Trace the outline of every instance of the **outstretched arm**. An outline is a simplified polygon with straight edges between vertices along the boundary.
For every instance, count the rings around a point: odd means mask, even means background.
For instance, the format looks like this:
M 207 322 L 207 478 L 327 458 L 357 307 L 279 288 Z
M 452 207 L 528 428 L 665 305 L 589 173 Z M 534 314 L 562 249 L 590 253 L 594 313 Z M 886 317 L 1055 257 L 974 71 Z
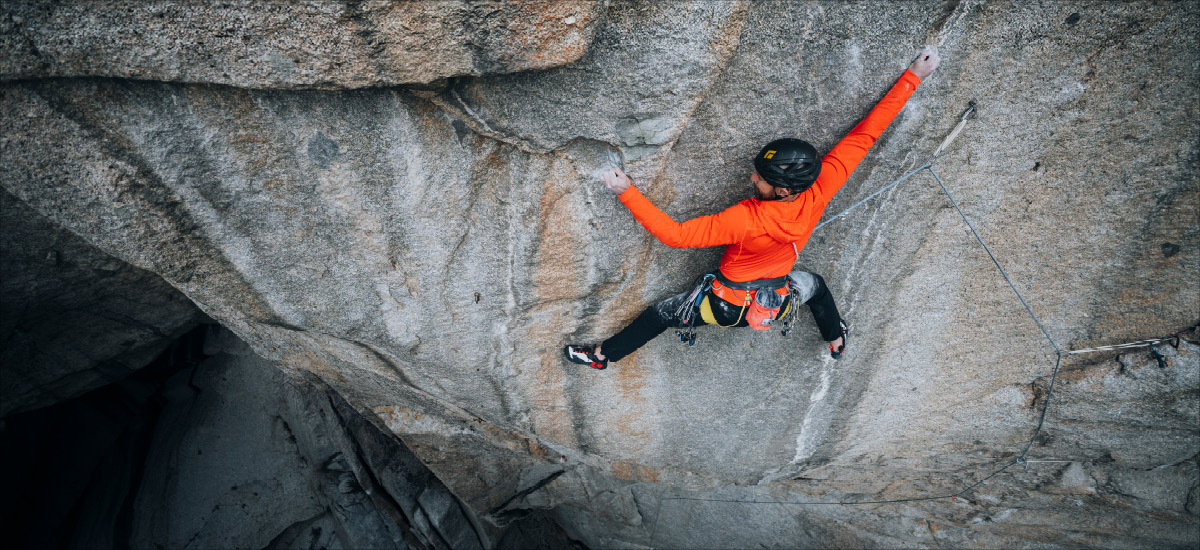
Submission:
M 821 203 L 827 203 L 843 185 L 871 147 L 900 111 L 922 80 L 930 75 L 941 62 L 935 47 L 929 47 L 921 52 L 896 83 L 860 123 L 838 142 L 822 160 L 821 172 L 813 187 Z
M 632 183 L 628 176 L 618 167 L 603 171 L 601 178 L 608 190 L 615 192 L 637 220 L 652 234 L 666 245 L 675 248 L 692 248 L 730 244 L 740 241 L 744 235 L 747 221 L 745 208 L 740 205 L 735 205 L 718 214 L 703 216 L 683 222 L 677 222 L 650 202 Z

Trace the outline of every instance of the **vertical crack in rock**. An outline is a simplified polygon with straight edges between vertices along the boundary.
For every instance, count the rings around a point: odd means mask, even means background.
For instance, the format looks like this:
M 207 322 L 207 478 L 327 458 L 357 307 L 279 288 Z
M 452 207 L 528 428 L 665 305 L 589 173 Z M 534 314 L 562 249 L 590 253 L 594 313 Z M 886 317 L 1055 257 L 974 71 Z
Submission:
M 509 507 L 521 499 L 543 488 L 565 473 L 566 470 L 559 469 L 552 472 L 529 487 L 518 492 L 501 504 L 488 511 L 486 515 L 494 517 L 507 511 Z
M 971 0 L 944 0 L 941 9 L 942 15 L 933 22 L 926 37 L 926 44 L 942 46 L 946 39 L 946 35 L 971 11 L 976 7 Z

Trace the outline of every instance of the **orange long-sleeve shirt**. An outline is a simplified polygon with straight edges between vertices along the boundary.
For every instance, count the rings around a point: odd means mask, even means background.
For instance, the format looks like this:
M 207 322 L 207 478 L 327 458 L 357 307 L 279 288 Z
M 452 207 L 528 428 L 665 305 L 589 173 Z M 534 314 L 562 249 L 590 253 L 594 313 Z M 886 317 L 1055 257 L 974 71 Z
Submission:
M 841 188 L 875 142 L 896 116 L 919 85 L 920 78 L 906 70 L 891 89 L 875 106 L 870 113 L 823 157 L 821 172 L 813 185 L 792 202 L 764 201 L 754 198 L 742 201 L 717 214 L 698 217 L 681 223 L 674 220 L 655 206 L 635 187 L 631 186 L 618 197 L 642 225 L 664 244 L 676 248 L 691 248 L 727 245 L 720 264 L 720 271 L 732 281 L 747 281 L 784 276 L 791 271 L 799 249 L 803 248 L 833 195 Z

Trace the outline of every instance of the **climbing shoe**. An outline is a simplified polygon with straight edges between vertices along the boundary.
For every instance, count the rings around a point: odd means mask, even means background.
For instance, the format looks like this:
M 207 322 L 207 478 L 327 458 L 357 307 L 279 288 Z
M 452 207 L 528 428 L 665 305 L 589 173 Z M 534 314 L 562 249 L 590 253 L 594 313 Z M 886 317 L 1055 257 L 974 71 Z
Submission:
M 607 369 L 608 359 L 600 359 L 596 354 L 596 346 L 592 345 L 568 345 L 564 347 L 564 353 L 568 361 L 578 364 L 585 365 L 598 370 Z
M 846 350 L 848 342 L 848 335 L 850 330 L 844 321 L 839 321 L 841 332 L 842 344 L 836 350 L 831 343 L 830 346 L 830 355 L 835 360 L 840 359 Z

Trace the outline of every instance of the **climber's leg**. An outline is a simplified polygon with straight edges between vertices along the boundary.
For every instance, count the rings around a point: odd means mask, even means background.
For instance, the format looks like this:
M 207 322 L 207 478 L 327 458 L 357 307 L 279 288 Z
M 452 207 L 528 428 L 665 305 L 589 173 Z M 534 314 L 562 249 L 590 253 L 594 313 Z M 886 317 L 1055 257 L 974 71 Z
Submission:
M 670 327 L 681 327 L 681 319 L 676 316 L 676 311 L 692 292 L 689 290 L 658 302 L 644 310 L 635 320 L 619 332 L 603 342 L 600 347 L 600 352 L 607 361 L 613 362 L 618 361 L 633 352 Z
M 793 287 L 797 289 L 800 301 L 808 305 L 823 339 L 829 342 L 834 342 L 842 337 L 842 321 L 833 297 L 821 275 L 802 271 L 796 271 L 789 274 Z

